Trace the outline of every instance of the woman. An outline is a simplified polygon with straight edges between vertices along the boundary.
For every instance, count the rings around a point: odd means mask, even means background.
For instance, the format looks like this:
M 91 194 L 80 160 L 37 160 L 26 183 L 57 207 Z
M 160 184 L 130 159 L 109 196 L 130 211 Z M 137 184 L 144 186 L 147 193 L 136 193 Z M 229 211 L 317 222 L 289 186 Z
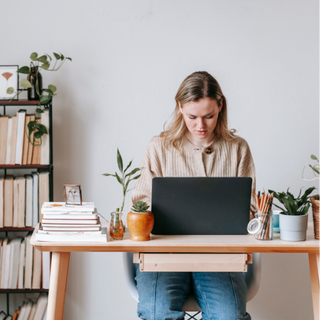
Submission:
M 251 201 L 251 217 L 255 211 L 255 204 L 253 196 L 255 187 L 255 169 L 249 146 L 245 140 L 235 135 L 235 130 L 229 130 L 227 126 L 227 102 L 217 81 L 208 72 L 195 72 L 187 77 L 182 83 L 175 98 L 176 106 L 169 125 L 162 133 L 151 140 L 143 157 L 141 176 L 137 181 L 132 196 L 132 202 L 142 200 L 151 203 L 151 189 L 153 177 L 231 177 L 235 176 L 252 177 L 253 181 L 253 189 Z M 145 320 L 184 319 L 183 304 L 191 288 L 192 289 L 202 310 L 203 320 L 219 319 L 234 320 L 238 319 L 245 320 L 251 319 L 246 310 L 246 285 L 241 272 L 194 272 L 190 273 L 180 272 L 140 272 L 138 265 L 136 278 L 139 295 L 138 316 Z

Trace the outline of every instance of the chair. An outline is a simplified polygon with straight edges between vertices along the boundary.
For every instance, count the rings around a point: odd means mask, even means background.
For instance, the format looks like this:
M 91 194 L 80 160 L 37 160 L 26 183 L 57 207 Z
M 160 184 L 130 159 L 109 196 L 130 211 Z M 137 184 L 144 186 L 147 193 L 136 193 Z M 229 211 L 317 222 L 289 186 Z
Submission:
M 247 272 L 244 272 L 244 275 L 248 290 L 247 291 L 247 302 L 253 299 L 258 291 L 260 285 L 261 273 L 261 253 L 253 253 L 252 258 L 252 264 L 248 264 L 247 268 Z M 138 302 L 139 300 L 138 292 L 135 281 L 136 270 L 135 266 L 133 262 L 133 253 L 129 252 L 123 252 L 123 264 L 125 273 L 125 277 L 128 289 L 131 296 Z M 194 312 L 200 312 L 201 310 L 197 303 L 197 301 L 191 293 L 185 302 L 183 307 L 183 311 Z

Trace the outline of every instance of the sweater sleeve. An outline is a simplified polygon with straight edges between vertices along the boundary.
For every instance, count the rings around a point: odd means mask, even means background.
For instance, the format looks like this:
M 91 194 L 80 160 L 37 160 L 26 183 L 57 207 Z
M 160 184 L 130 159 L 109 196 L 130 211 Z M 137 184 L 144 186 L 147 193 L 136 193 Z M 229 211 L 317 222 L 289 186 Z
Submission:
M 239 155 L 238 170 L 237 175 L 240 177 L 251 177 L 252 179 L 251 205 L 250 208 L 250 220 L 253 219 L 256 211 L 256 203 L 254 195 L 256 191 L 256 181 L 255 168 L 253 160 L 249 146 L 245 140 L 242 140 L 242 142 L 239 151 Z
M 147 202 L 151 206 L 152 182 L 152 178 L 162 176 L 161 163 L 158 155 L 157 144 L 155 143 L 155 139 L 152 139 L 148 145 L 145 153 L 142 160 L 142 166 L 141 174 L 140 178 L 136 181 L 131 197 L 131 206 L 135 201 L 141 200 Z

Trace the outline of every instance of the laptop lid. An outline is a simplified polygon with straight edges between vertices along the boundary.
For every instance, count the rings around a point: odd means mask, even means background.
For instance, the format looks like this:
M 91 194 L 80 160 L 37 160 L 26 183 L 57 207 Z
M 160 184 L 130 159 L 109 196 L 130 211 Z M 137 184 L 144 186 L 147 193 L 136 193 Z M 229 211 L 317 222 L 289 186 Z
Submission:
M 152 182 L 152 211 L 154 215 L 154 227 L 151 234 L 160 235 L 240 235 L 247 234 L 247 225 L 249 221 L 252 178 L 248 177 L 155 177 Z

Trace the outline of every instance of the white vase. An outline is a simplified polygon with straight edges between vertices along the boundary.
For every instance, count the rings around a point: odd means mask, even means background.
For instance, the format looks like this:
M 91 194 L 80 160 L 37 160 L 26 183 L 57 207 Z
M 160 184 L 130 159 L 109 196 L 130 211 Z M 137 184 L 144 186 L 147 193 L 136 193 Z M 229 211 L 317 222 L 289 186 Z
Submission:
M 306 239 L 306 235 L 308 220 L 308 213 L 304 215 L 287 215 L 282 212 L 280 212 L 279 216 L 280 238 L 281 240 L 290 241 L 305 241 Z

